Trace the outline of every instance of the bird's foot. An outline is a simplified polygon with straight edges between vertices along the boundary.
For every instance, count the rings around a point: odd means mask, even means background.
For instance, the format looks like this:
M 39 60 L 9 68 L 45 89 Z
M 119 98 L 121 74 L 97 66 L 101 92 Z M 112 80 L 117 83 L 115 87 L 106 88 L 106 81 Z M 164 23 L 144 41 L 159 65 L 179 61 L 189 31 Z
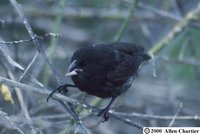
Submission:
M 68 88 L 68 84 L 63 84 L 65 85 L 62 85 L 57 88 L 51 92 L 47 98 L 47 103 L 48 101 L 56 91 L 57 91 L 62 94 L 66 94 L 68 91 L 67 86 Z
M 66 95 L 68 92 L 68 88 L 67 90 L 68 86 L 69 85 L 65 84 L 60 86 L 57 88 L 57 91 L 61 94 Z
M 105 109 L 101 109 L 101 111 L 96 115 L 99 116 L 103 115 L 103 119 L 102 122 L 104 122 L 108 121 L 109 117 L 109 109 L 107 108 L 103 108 Z

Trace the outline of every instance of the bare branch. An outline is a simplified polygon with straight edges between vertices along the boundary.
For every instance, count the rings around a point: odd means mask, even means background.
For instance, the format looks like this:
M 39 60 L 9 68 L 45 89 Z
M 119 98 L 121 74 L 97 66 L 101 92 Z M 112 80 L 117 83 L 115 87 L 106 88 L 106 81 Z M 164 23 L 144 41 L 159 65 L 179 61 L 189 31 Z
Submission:
M 52 33 L 46 33 L 46 34 L 41 36 L 35 35 L 30 39 L 19 40 L 13 41 L 6 41 L 8 42 L 4 41 L 0 41 L 0 43 L 5 44 L 11 44 L 9 45 L 24 43 L 30 42 L 34 40 L 42 40 L 46 38 L 53 37 L 57 38 L 62 36 L 63 35 Z
M 37 58 L 39 54 L 39 52 L 37 51 L 33 58 L 26 68 L 23 73 L 18 80 L 20 83 L 21 81 L 26 74 L 27 74 L 29 69 L 30 69 L 34 62 Z
M 180 103 L 180 105 L 176 113 L 171 121 L 168 126 L 168 127 L 172 127 L 172 126 L 174 123 L 179 113 L 183 106 L 183 103 Z
M 173 116 L 153 115 L 145 114 L 131 112 L 133 113 L 126 113 L 118 112 L 110 111 L 110 113 L 117 114 L 115 115 L 122 116 L 128 118 L 136 118 L 136 117 L 141 119 L 150 120 L 148 119 L 159 120 L 171 120 L 175 117 Z M 200 120 L 200 116 L 196 115 L 194 116 L 178 116 L 177 115 L 176 120 L 195 120 L 199 121 Z

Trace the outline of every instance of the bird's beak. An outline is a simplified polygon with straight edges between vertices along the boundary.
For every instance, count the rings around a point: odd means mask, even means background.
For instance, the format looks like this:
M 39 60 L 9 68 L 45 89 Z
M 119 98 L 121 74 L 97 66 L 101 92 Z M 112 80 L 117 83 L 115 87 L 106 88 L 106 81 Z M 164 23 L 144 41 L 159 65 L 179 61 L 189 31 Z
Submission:
M 68 72 L 68 73 L 64 75 L 67 76 L 71 76 L 78 75 L 77 71 L 78 72 L 82 72 L 82 69 L 76 67 L 78 66 L 76 64 L 77 60 L 75 60 L 69 65 Z
M 69 72 L 64 75 L 66 76 L 70 76 L 77 75 L 76 68 L 76 64 L 77 60 L 74 60 L 69 66 L 68 71 Z
M 77 69 L 74 69 L 74 70 L 64 75 L 67 76 L 72 76 L 77 75 L 77 71 L 76 73 Z
M 73 71 L 74 69 L 75 71 L 76 65 L 77 60 L 75 60 L 69 65 L 68 69 L 68 73 Z

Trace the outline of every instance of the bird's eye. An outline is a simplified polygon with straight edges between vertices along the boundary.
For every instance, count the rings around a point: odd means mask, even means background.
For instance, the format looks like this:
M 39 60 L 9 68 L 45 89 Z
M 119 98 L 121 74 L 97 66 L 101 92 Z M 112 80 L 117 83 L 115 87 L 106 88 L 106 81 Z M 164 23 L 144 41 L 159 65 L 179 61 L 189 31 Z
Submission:
M 86 66 L 86 63 L 85 62 L 81 62 L 80 64 L 79 62 L 80 67 L 82 67 Z

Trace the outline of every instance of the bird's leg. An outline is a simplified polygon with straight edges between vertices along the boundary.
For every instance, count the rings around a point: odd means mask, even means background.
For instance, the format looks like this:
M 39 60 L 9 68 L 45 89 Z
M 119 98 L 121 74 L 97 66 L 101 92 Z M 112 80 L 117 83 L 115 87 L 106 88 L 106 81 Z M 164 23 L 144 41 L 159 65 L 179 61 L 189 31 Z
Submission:
M 117 97 L 112 97 L 112 98 L 108 105 L 98 113 L 98 116 L 101 116 L 103 113 L 103 122 L 107 121 L 109 118 L 109 117 L 108 113 L 110 108 L 112 104 L 116 98 Z
M 68 89 L 66 88 L 71 87 L 77 87 L 75 85 L 69 84 L 65 84 L 61 85 L 51 92 L 47 98 L 47 103 L 48 101 L 57 90 L 59 93 L 66 94 L 68 91 Z

